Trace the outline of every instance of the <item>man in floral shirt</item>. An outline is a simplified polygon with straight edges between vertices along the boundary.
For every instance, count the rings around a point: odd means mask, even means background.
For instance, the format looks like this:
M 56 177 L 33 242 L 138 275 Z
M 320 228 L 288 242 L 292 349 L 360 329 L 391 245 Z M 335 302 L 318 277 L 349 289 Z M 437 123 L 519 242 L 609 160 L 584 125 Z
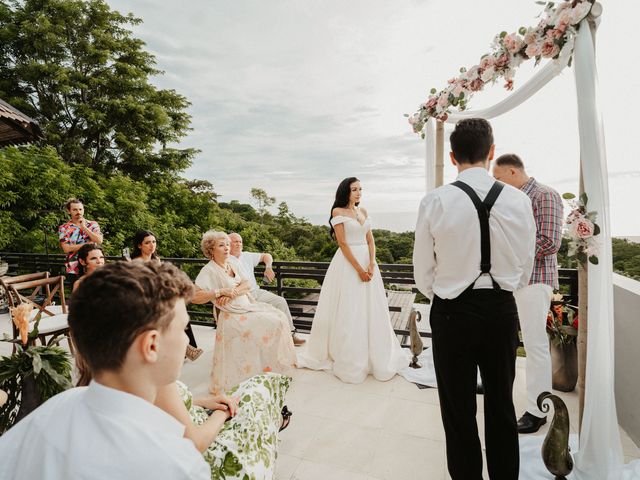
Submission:
M 75 198 L 71 198 L 65 203 L 65 207 L 71 218 L 68 222 L 60 226 L 58 230 L 59 239 L 62 249 L 66 255 L 65 265 L 68 280 L 73 283 L 77 278 L 79 274 L 77 251 L 86 243 L 93 242 L 97 244 L 101 244 L 103 240 L 103 236 L 100 231 L 100 228 L 97 222 L 88 220 L 84 218 L 84 207 L 81 201 Z
M 530 197 L 537 230 L 536 235 L 536 250 L 534 267 L 529 285 L 515 292 L 515 296 L 526 354 L 527 411 L 518 421 L 518 433 L 534 433 L 546 422 L 546 415 L 536 407 L 537 396 L 544 391 L 551 391 L 552 383 L 551 362 L 548 339 L 546 332 L 546 321 L 553 291 L 558 288 L 558 275 L 557 252 L 561 245 L 563 218 L 563 206 L 561 196 L 553 189 L 539 183 L 532 177 L 527 176 L 522 160 L 516 154 L 505 154 L 496 159 L 492 174 L 496 179 L 521 190 Z

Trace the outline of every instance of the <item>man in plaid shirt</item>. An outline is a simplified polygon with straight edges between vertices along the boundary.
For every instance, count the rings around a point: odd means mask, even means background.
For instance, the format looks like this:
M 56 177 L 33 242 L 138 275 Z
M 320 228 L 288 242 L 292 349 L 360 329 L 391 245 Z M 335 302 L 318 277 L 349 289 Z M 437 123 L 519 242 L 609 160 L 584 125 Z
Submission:
M 518 421 L 518 432 L 523 433 L 534 433 L 546 422 L 546 415 L 537 408 L 536 399 L 542 391 L 552 391 L 551 362 L 548 339 L 546 331 L 546 321 L 553 291 L 559 287 L 558 280 L 557 252 L 560 248 L 563 220 L 563 206 L 561 197 L 554 189 L 539 183 L 532 177 L 527 176 L 522 160 L 516 154 L 505 154 L 496 159 L 492 173 L 496 179 L 521 190 L 530 197 L 537 228 L 535 262 L 529 285 L 514 292 L 527 359 L 526 366 L 527 410 Z

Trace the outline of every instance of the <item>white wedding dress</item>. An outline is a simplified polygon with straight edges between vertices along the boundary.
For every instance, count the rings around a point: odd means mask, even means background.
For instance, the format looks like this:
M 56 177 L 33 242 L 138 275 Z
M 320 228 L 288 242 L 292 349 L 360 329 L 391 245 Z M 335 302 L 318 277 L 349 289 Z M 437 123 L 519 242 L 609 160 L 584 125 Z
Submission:
M 329 266 L 321 290 L 309 340 L 298 356 L 298 366 L 318 370 L 331 370 L 335 376 L 347 383 L 362 383 L 370 372 L 378 380 L 387 381 L 409 365 L 410 353 L 403 350 L 391 326 L 388 303 L 379 269 L 377 264 L 371 282 L 363 282 L 353 267 L 338 248 Z M 372 226 L 369 217 L 361 225 L 356 219 L 346 216 L 335 216 L 331 221 L 334 226 L 343 222 L 346 241 L 359 264 L 366 270 L 369 262 L 369 251 L 365 236 Z

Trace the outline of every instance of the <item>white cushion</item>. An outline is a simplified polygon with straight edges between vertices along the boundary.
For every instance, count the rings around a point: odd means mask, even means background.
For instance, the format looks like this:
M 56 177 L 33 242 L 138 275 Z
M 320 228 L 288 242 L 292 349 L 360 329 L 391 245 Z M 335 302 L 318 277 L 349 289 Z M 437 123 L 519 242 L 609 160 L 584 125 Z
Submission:
M 63 314 L 62 306 L 60 305 L 51 305 L 46 307 L 47 310 L 55 315 L 58 315 Z M 34 321 L 34 320 L 36 316 L 40 311 L 38 308 L 34 308 L 30 315 L 30 321 Z M 43 320 L 47 317 L 51 317 L 47 313 L 43 312 Z
M 58 331 L 63 329 L 68 328 L 67 314 L 62 314 L 51 316 L 45 314 L 42 317 L 38 326 L 38 330 L 40 335 Z

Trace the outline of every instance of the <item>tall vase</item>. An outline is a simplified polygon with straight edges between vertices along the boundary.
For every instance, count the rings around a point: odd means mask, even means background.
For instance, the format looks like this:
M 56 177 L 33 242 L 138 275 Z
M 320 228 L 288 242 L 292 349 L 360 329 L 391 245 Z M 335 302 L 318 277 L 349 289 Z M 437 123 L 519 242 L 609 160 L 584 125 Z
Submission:
M 576 342 L 562 343 L 556 344 L 550 341 L 550 348 L 552 368 L 552 385 L 554 389 L 565 392 L 569 392 L 574 390 L 577 382 L 578 374 L 578 363 Z
M 38 390 L 33 373 L 25 376 L 21 379 L 22 387 L 20 405 L 15 421 L 16 423 L 38 407 L 42 403 L 42 396 Z

